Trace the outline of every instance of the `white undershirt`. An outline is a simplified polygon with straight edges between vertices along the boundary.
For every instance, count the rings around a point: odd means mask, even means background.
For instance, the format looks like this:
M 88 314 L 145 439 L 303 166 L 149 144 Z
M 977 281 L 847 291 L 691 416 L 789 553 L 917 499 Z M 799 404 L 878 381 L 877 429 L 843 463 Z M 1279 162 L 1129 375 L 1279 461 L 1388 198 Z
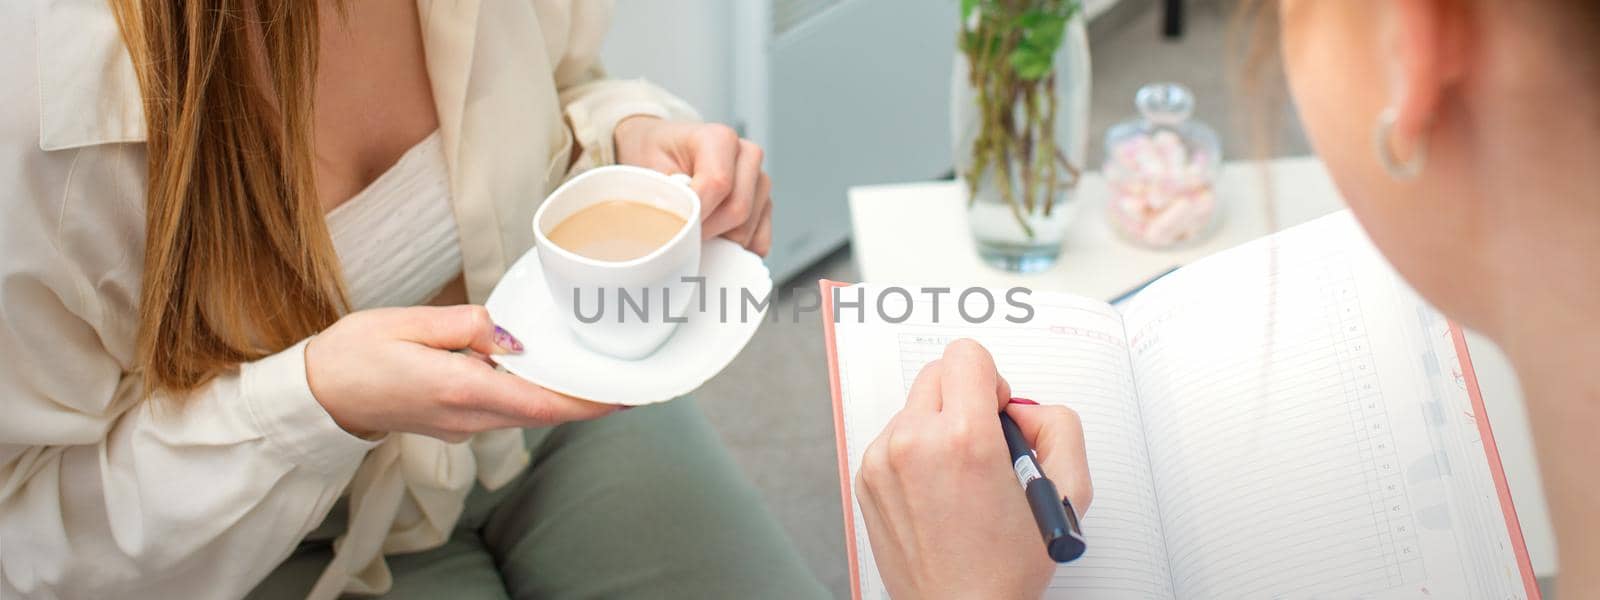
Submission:
M 363 190 L 326 214 L 326 223 L 343 270 L 352 310 L 419 305 L 431 299 L 462 272 L 462 259 L 450 197 L 450 180 L 438 132 L 433 133 L 403 154 L 398 161 Z

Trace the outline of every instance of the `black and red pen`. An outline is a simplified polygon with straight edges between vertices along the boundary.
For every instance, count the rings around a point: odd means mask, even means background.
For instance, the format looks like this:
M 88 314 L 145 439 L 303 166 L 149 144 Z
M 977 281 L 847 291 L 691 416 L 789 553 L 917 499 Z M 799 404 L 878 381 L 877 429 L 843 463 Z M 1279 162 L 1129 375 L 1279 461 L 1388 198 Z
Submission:
M 1069 500 L 1060 494 L 1052 481 L 1047 478 L 1038 464 L 1035 455 L 1015 421 L 1002 410 L 999 415 L 1003 433 L 1009 452 L 1013 469 L 1022 486 L 1050 558 L 1058 563 L 1067 563 L 1080 557 L 1086 551 L 1086 543 L 1076 513 Z

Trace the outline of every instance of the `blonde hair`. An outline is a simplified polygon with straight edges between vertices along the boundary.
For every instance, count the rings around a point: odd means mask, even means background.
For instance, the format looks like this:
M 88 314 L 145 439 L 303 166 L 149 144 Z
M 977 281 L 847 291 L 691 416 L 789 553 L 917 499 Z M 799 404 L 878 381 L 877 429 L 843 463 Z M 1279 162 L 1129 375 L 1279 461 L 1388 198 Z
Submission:
M 147 129 L 147 217 L 136 359 L 147 393 L 190 391 L 240 363 L 277 353 L 334 322 L 347 307 L 338 264 L 316 195 L 311 138 L 318 32 L 318 2 L 251 0 L 111 0 L 141 86 Z

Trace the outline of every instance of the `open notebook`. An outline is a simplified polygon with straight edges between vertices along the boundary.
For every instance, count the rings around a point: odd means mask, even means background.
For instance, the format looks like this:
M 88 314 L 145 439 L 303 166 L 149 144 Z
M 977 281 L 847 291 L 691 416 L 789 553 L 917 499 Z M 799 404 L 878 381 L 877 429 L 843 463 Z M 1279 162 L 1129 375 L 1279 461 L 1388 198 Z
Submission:
M 1073 407 L 1082 416 L 1096 497 L 1083 522 L 1090 549 L 1080 561 L 1059 567 L 1047 595 L 1064 598 L 1207 598 L 1330 597 L 1537 598 L 1535 582 L 1460 330 L 1422 302 L 1383 261 L 1348 213 L 1338 213 L 1205 259 L 1169 274 L 1118 307 L 1066 294 L 1036 293 L 1024 297 L 1036 312 L 1027 324 L 1004 320 L 1006 290 L 992 290 L 1002 310 L 984 324 L 971 324 L 954 314 L 947 294 L 937 325 L 926 294 L 885 294 L 886 314 L 896 319 L 910 307 L 910 318 L 897 324 L 885 321 L 875 307 L 884 286 L 823 283 L 823 297 L 850 303 L 862 298 L 865 311 L 824 304 L 853 588 L 857 598 L 886 597 L 851 485 L 863 451 L 897 410 L 920 368 L 955 338 L 972 337 L 989 348 L 1017 396 Z

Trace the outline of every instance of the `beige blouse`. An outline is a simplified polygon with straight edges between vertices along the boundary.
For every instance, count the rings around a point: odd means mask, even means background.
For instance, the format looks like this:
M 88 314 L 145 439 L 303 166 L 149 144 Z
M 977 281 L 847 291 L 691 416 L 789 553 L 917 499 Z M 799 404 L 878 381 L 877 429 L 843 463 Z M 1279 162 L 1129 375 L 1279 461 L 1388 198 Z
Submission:
M 386 591 L 391 581 L 382 554 L 427 549 L 445 541 L 475 480 L 496 488 L 525 468 L 527 457 L 517 430 L 490 432 L 458 445 L 405 433 L 368 443 L 336 426 L 310 392 L 305 379 L 303 343 L 219 378 L 181 406 L 139 397 L 139 376 L 132 369 L 144 220 L 144 123 L 132 67 L 106 0 L 14 0 L 0 6 L 0 205 L 0 598 L 238 597 L 264 577 L 325 517 L 335 498 L 350 493 L 350 530 L 336 542 L 336 557 L 312 595 Z M 619 119 L 636 113 L 692 120 L 692 109 L 647 82 L 605 80 L 595 60 L 612 6 L 601 0 L 417 0 L 440 127 L 439 136 L 469 299 L 481 303 L 508 265 L 531 245 L 530 218 L 540 199 L 565 178 L 574 139 L 582 149 L 573 171 L 612 161 L 611 131 Z

